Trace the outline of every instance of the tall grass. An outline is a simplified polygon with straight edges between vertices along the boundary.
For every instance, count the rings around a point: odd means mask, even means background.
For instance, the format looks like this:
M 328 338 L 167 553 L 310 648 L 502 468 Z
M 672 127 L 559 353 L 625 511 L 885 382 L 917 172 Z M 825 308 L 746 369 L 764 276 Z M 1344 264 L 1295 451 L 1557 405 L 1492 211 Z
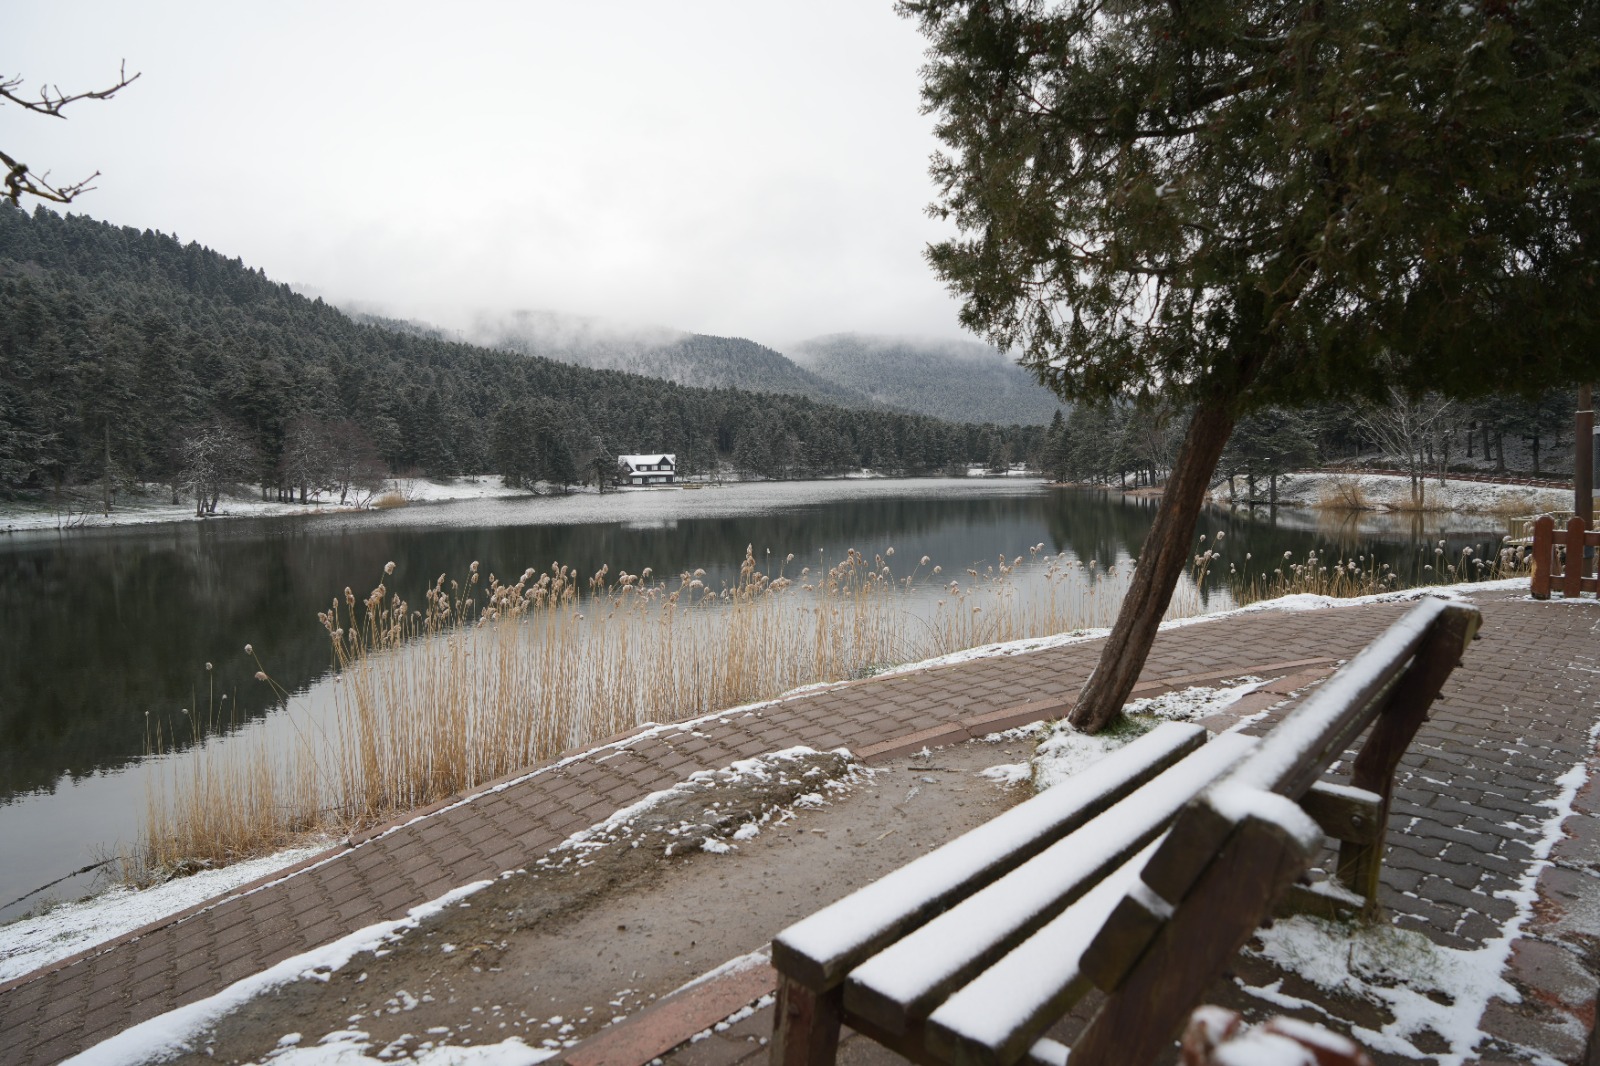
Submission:
M 1228 586 L 1233 600 L 1240 605 L 1297 594 L 1309 594 L 1340 598 L 1353 598 L 1413 587 L 1529 576 L 1532 559 L 1524 545 L 1507 544 L 1491 552 L 1482 546 L 1462 548 L 1456 555 L 1448 555 L 1443 539 L 1433 548 L 1419 548 L 1413 558 L 1401 564 L 1402 570 L 1364 554 L 1331 560 L 1312 549 L 1301 561 L 1288 552 L 1269 569 L 1253 567 L 1254 560 L 1246 554 L 1243 568 L 1229 563 Z
M 924 557 L 904 575 L 894 573 L 892 548 L 870 558 L 859 552 L 787 575 L 794 556 L 773 563 L 748 548 L 736 580 L 713 589 L 700 569 L 666 580 L 605 567 L 586 578 L 559 564 L 505 582 L 473 562 L 460 582 L 440 576 L 415 606 L 390 588 L 394 563 L 367 596 L 346 589 L 318 617 L 329 638 L 334 671 L 327 710 L 315 715 L 279 691 L 291 730 L 225 742 L 211 730 L 186 757 L 169 759 L 150 800 L 136 868 L 150 875 L 186 862 L 222 862 L 283 845 L 307 831 L 355 832 L 644 722 L 678 720 L 780 694 L 801 685 L 865 677 L 885 667 L 990 643 L 1110 624 L 1126 590 L 1129 570 L 1042 554 L 1042 545 L 951 579 Z M 1185 582 L 1168 613 L 1176 618 L 1205 610 L 1199 589 Z

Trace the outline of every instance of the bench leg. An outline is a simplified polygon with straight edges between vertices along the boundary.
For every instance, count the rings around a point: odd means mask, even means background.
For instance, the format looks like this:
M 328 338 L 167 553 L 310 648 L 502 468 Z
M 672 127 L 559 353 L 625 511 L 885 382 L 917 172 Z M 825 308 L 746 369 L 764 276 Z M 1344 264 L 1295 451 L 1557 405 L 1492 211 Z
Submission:
M 840 1034 L 843 989 L 841 984 L 820 995 L 780 972 L 776 997 L 774 1031 L 770 1051 L 770 1066 L 834 1066 Z
M 1428 719 L 1427 713 L 1478 630 L 1480 619 L 1477 614 L 1445 614 L 1434 625 L 1412 661 L 1394 685 L 1352 767 L 1351 785 L 1379 794 L 1381 802 L 1378 818 L 1379 838 L 1370 845 L 1341 847 L 1338 868 L 1342 881 L 1367 899 L 1368 918 L 1376 918 L 1380 910 L 1377 899 L 1395 772 L 1416 733 Z

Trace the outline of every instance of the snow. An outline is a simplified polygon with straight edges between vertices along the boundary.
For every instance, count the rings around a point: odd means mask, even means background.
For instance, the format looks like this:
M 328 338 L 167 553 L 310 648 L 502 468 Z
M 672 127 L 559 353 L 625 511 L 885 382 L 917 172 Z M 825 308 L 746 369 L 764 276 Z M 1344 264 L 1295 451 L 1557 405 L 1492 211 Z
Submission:
M 712 969 L 693 978 L 661 998 L 665 999 L 679 994 L 724 976 L 741 973 L 764 966 L 770 965 L 770 949 L 765 946 L 749 953 L 734 958 Z
M 1535 910 L 1538 878 L 1551 865 L 1550 852 L 1564 836 L 1563 823 L 1574 814 L 1574 800 L 1588 779 L 1588 766 L 1581 761 L 1557 779 L 1559 795 L 1543 803 L 1552 813 L 1532 831 L 1531 855 L 1514 888 L 1496 894 L 1516 907 L 1499 932 L 1476 949 L 1457 949 L 1434 944 L 1422 934 L 1382 925 L 1348 926 L 1305 917 L 1283 920 L 1257 932 L 1260 947 L 1252 950 L 1324 989 L 1369 1000 L 1384 1007 L 1394 1018 L 1378 1030 L 1353 1025 L 1353 1038 L 1372 1050 L 1413 1058 L 1433 1057 L 1443 1066 L 1462 1066 L 1485 1037 L 1479 1025 L 1491 998 L 1517 1004 L 1522 998 L 1504 974 L 1513 946 Z M 1319 1008 L 1270 986 L 1247 990 L 1282 1006 Z M 1425 1052 L 1411 1039 L 1427 1032 L 1449 1043 L 1448 1053 Z M 1531 1062 L 1555 1063 L 1546 1056 L 1524 1049 Z M 1590 734 L 1591 746 L 1600 736 L 1599 725 Z
M 1572 490 L 1448 479 L 1442 486 L 1438 478 L 1428 478 L 1424 485 L 1426 507 L 1430 510 L 1464 513 L 1503 512 L 1511 508 L 1527 515 L 1552 510 L 1571 509 Z M 1278 480 L 1279 501 L 1311 504 L 1330 503 L 1341 495 L 1359 494 L 1375 510 L 1409 510 L 1413 508 L 1409 476 L 1402 474 L 1359 474 L 1325 471 L 1281 476 Z M 1219 502 L 1227 502 L 1227 486 L 1225 482 L 1211 494 Z M 1265 482 L 1258 480 L 1257 491 L 1262 491 Z
M 650 473 L 657 472 L 655 468 L 664 461 L 669 466 L 659 472 L 668 473 L 675 469 L 676 461 L 675 453 L 663 453 L 657 452 L 644 454 L 626 454 L 617 456 L 618 463 L 625 465 L 634 470 L 640 470 L 644 473 Z
M 1396 621 L 1288 715 L 1263 741 L 1261 751 L 1234 776 L 1235 781 L 1275 792 L 1306 757 L 1327 742 L 1332 727 L 1352 702 L 1376 695 L 1386 677 L 1409 657 L 1447 604 L 1441 599 L 1426 599 Z
M 1156 834 L 1183 806 L 1257 747 L 1253 739 L 1239 734 L 1225 734 L 1214 739 L 1020 867 L 967 898 L 852 971 L 846 994 L 848 1002 L 856 991 L 904 1007 L 920 1004 L 942 983 L 951 979 L 995 944 L 1004 941 L 1054 909 L 1060 899 L 1091 886 L 1127 857 L 1128 851 Z
M 1313 1052 L 1295 1041 L 1256 1027 L 1218 1047 L 1209 1060 L 1215 1066 L 1317 1066 L 1317 1059 Z
M 1323 842 L 1323 833 L 1315 821 L 1293 800 L 1273 792 L 1240 784 L 1229 778 L 1207 792 L 1206 803 L 1232 823 L 1238 824 L 1250 818 L 1271 822 L 1281 828 L 1310 855 Z
M 406 503 L 427 503 L 471 499 L 529 496 L 528 490 L 508 488 L 498 474 L 476 478 L 460 478 L 444 481 L 415 478 L 387 478 L 383 489 L 362 503 L 353 496 L 342 506 L 335 497 L 304 504 L 263 500 L 258 492 L 222 496 L 217 514 L 197 518 L 192 498 L 173 505 L 168 487 L 157 484 L 143 485 L 136 494 L 120 493 L 108 515 L 90 500 L 89 510 L 12 502 L 0 506 L 0 531 L 54 530 L 204 521 L 242 517 L 269 517 L 324 514 L 368 509 L 373 499 L 392 494 Z
M 788 950 L 829 967 L 848 958 L 860 947 L 893 930 L 905 915 L 946 897 L 980 873 L 1080 817 L 1083 810 L 1145 767 L 1157 764 L 1191 744 L 1204 732 L 1195 726 L 1168 722 L 1121 749 L 1114 757 L 1098 762 L 1066 783 L 1006 811 L 994 819 L 787 928 L 777 938 Z
M 1029 1058 L 1034 1062 L 1044 1064 L 1048 1066 L 1067 1066 L 1070 1050 L 1067 1046 L 1051 1038 L 1045 1037 L 1036 1042 L 1029 1050 Z
M 1072 907 L 1046 925 L 947 1000 L 929 1018 L 930 1024 L 972 1043 L 996 1049 L 1035 1016 L 1061 1006 L 1058 992 L 1080 981 L 1080 962 L 1085 952 L 1118 903 L 1137 885 L 1144 865 L 1159 844 L 1158 839 L 1084 895 Z
M 1190 721 L 1215 714 L 1260 688 L 1265 683 L 1264 679 L 1252 676 L 1242 676 L 1232 680 L 1236 683 L 1224 687 L 1196 686 L 1134 701 L 1125 706 L 1124 713 L 1133 717 L 1147 716 L 1176 721 Z
M 407 1052 L 405 1061 L 421 1066 L 530 1066 L 554 1057 L 559 1051 L 548 1048 L 532 1048 L 515 1036 L 496 1044 L 418 1048 Z M 262 1066 L 368 1066 L 375 1060 L 367 1052 L 375 1046 L 367 1031 L 343 1030 L 326 1035 L 318 1044 L 310 1047 L 285 1046 L 268 1053 L 261 1061 Z
M 87 900 L 61 904 L 43 913 L 0 926 L 0 984 L 118 937 L 126 933 L 199 904 L 227 894 L 241 886 L 328 850 L 325 841 L 194 874 L 142 890 L 120 885 Z
M 1056 721 L 1045 727 L 1045 736 L 1037 745 L 1029 763 L 1000 765 L 983 771 L 984 776 L 1006 783 L 1031 777 L 1036 788 L 1041 791 L 1052 788 L 1078 775 L 1087 767 L 1127 743 L 1127 735 L 1082 734 L 1066 721 Z M 1131 702 L 1123 711 L 1136 719 L 1153 718 L 1171 721 L 1190 721 L 1217 713 L 1259 688 L 1264 682 L 1254 677 L 1240 679 L 1238 684 L 1220 688 L 1197 686 Z
M 484 879 L 453 890 L 432 901 L 411 909 L 405 918 L 377 923 L 310 951 L 294 956 L 258 973 L 242 979 L 211 996 L 139 1023 L 65 1061 L 76 1066 L 118 1066 L 164 1060 L 195 1049 L 204 1031 L 227 1014 L 260 995 L 300 979 L 325 980 L 360 953 L 376 950 L 427 918 L 495 883 Z

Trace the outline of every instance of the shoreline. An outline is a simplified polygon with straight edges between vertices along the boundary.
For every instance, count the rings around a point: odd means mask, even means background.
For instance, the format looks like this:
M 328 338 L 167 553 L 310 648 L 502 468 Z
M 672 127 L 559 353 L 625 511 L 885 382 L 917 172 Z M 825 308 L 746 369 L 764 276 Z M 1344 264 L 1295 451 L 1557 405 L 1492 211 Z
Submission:
M 305 503 L 262 500 L 257 493 L 224 495 L 215 514 L 196 515 L 192 501 L 171 504 L 169 487 L 155 483 L 142 484 L 137 491 L 121 494 L 121 502 L 108 514 L 92 506 L 74 511 L 71 502 L 93 503 L 92 490 L 73 497 L 65 511 L 58 505 L 0 501 L 0 534 L 81 531 L 155 525 L 201 523 L 246 518 L 307 517 L 318 515 L 363 513 L 421 505 L 485 499 L 557 499 L 586 495 L 615 495 L 715 488 L 737 485 L 780 483 L 764 479 L 689 480 L 661 486 L 617 486 L 602 494 L 589 485 L 575 485 L 563 491 L 552 487 L 546 490 L 507 487 L 498 473 L 439 479 L 417 478 L 387 478 L 382 489 L 372 493 L 363 501 L 340 504 L 332 500 L 313 500 Z M 784 484 L 882 480 L 935 480 L 945 475 L 889 475 L 868 469 L 831 477 L 785 479 Z M 969 470 L 967 477 L 980 481 L 1032 478 L 1040 475 L 1025 471 L 980 476 Z
M 1261 499 L 1229 498 L 1226 482 L 1212 489 L 1206 500 L 1215 506 L 1232 508 L 1289 507 L 1346 514 L 1427 515 L 1456 514 L 1513 518 L 1549 511 L 1571 511 L 1573 500 L 1572 489 L 1519 483 L 1515 480 L 1492 482 L 1463 477 L 1425 478 L 1423 503 L 1420 507 L 1411 500 L 1408 474 L 1371 472 L 1349 473 L 1334 469 L 1280 475 L 1277 503 Z M 1127 497 L 1160 499 L 1164 494 L 1164 485 L 1128 488 L 1079 482 L 1050 482 L 1054 486 L 1079 490 L 1108 492 Z M 1258 491 L 1266 482 L 1262 478 L 1257 485 Z
M 123 502 L 108 514 L 97 510 L 0 502 L 0 534 L 75 531 L 249 518 L 302 517 L 363 512 L 476 499 L 526 499 L 596 494 L 590 486 L 576 486 L 565 492 L 543 492 L 505 486 L 500 475 L 488 474 L 447 479 L 391 478 L 365 502 L 340 504 L 330 500 L 295 503 L 261 499 L 254 494 L 225 496 L 216 514 L 196 515 L 190 503 L 170 504 L 170 493 L 164 486 L 146 485 L 138 494 L 124 494 Z M 1426 480 L 1421 508 L 1409 499 L 1409 477 L 1402 473 L 1344 473 L 1326 470 L 1280 476 L 1278 506 L 1358 514 L 1461 514 L 1508 517 L 1570 509 L 1572 490 L 1455 478 Z M 1165 494 L 1163 485 L 1121 489 L 1108 485 L 1046 481 L 1052 487 L 1115 493 L 1128 498 L 1159 499 Z M 618 486 L 616 493 L 709 488 L 746 482 L 731 480 L 718 483 L 692 481 L 657 487 Z M 1207 500 L 1215 506 L 1252 508 L 1271 505 L 1261 500 L 1228 499 L 1224 485 L 1211 491 Z M 807 482 L 890 479 L 889 475 L 865 471 L 838 477 L 794 479 Z M 1004 477 L 1040 476 L 1013 472 Z M 379 504 L 386 497 L 400 502 Z

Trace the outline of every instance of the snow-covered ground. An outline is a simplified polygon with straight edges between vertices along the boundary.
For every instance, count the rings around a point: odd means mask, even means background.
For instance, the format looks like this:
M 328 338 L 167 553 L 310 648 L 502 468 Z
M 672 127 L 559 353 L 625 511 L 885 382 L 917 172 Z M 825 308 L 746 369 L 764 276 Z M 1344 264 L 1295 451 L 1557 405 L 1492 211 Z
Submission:
M 259 493 L 222 496 L 216 514 L 197 518 L 192 499 L 173 505 L 169 489 L 160 485 L 143 485 L 139 491 L 118 493 L 110 513 L 103 513 L 96 499 L 75 496 L 61 503 L 0 502 L 0 531 L 72 529 L 179 522 L 208 521 L 230 518 L 308 515 L 419 503 L 530 495 L 526 490 L 507 488 L 498 474 L 438 481 L 422 478 L 388 478 L 383 490 L 359 501 L 352 495 L 343 506 L 335 498 L 324 497 L 307 504 L 261 500 Z
M 1279 502 L 1341 508 L 1384 510 L 1415 510 L 1409 477 L 1399 475 L 1323 472 L 1280 476 L 1278 480 Z M 1571 510 L 1573 501 L 1572 491 L 1449 479 L 1442 483 L 1435 477 L 1425 481 L 1423 507 L 1434 512 L 1485 513 L 1529 515 L 1551 510 Z M 1229 499 L 1226 481 L 1211 492 L 1213 500 L 1226 504 Z M 1267 482 L 1257 480 L 1257 497 L 1267 494 Z M 1235 483 L 1241 495 L 1247 490 L 1242 478 Z
M 120 885 L 90 899 L 59 904 L 40 914 L 0 926 L 0 984 L 208 900 L 228 894 L 240 886 L 269 875 L 317 854 L 329 845 L 322 841 L 194 874 L 142 890 Z
M 1522 995 L 1504 974 L 1514 944 L 1535 910 L 1538 877 L 1551 865 L 1550 852 L 1564 836 L 1563 824 L 1574 814 L 1574 800 L 1589 778 L 1588 766 L 1581 761 L 1555 781 L 1562 788 L 1557 797 L 1539 804 L 1550 812 L 1542 818 L 1525 816 L 1512 823 L 1525 834 L 1531 856 L 1514 889 L 1498 892 L 1496 897 L 1513 902 L 1516 912 L 1475 950 L 1434 945 L 1425 935 L 1384 924 L 1348 925 L 1301 916 L 1283 920 L 1256 932 L 1259 946 L 1250 949 L 1325 990 L 1380 1005 L 1392 1018 L 1377 1031 L 1355 1024 L 1351 1033 L 1364 1047 L 1404 1058 L 1455 1063 L 1469 1061 L 1486 1036 L 1479 1024 L 1491 999 L 1522 1003 Z M 1280 1007 L 1324 1013 L 1317 1003 L 1284 992 L 1279 981 L 1265 987 L 1244 986 L 1249 992 Z M 1417 1046 L 1423 1036 L 1450 1042 L 1447 1054 Z M 1526 1048 L 1527 1060 L 1545 1066 L 1559 1066 L 1558 1061 Z M 1590 749 L 1600 738 L 1599 725 L 1590 731 Z

